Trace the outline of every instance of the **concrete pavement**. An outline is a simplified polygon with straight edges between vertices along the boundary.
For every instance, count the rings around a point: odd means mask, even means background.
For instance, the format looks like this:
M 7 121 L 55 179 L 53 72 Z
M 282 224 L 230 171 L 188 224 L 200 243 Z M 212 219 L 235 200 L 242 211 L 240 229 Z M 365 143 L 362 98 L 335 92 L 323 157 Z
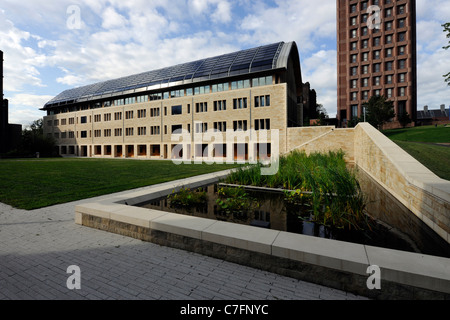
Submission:
M 216 259 L 189 252 L 161 246 L 126 237 L 76 225 L 74 221 L 74 207 L 90 199 L 31 211 L 19 210 L 0 203 L 0 300 L 7 300 L 132 300 L 314 300 L 365 300 L 366 298 L 341 291 Z M 77 274 L 67 273 L 68 267 L 74 265 L 80 268 L 80 289 L 69 290 L 67 286 L 67 280 Z

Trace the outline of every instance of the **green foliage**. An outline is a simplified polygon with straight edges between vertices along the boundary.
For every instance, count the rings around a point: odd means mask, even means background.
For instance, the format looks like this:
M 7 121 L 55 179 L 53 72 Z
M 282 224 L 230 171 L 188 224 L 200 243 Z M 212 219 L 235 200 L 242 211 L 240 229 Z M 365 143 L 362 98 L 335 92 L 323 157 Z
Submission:
M 176 192 L 175 193 L 175 189 L 172 194 L 168 196 L 169 204 L 174 207 L 182 208 L 186 208 L 197 207 L 204 205 L 207 201 L 208 197 L 206 191 L 200 188 L 194 191 L 188 188 L 183 188 Z
M 363 104 L 363 108 L 366 107 L 366 120 L 373 126 L 381 130 L 382 126 L 391 119 L 395 117 L 394 106 L 393 102 L 389 100 L 384 96 L 372 96 L 369 101 Z
M 399 115 L 398 119 L 403 128 L 404 128 L 409 124 L 413 121 L 412 120 L 408 112 L 406 110 Z
M 251 211 L 259 206 L 255 199 L 251 198 L 248 194 L 243 187 L 222 187 L 217 190 L 218 199 L 215 201 L 218 206 L 218 210 L 227 213 L 227 214 L 244 213 Z
M 442 27 L 445 29 L 443 30 L 446 34 L 446 37 L 449 38 L 450 38 L 450 22 L 442 25 Z M 450 72 L 444 75 L 445 81 L 450 87 Z M 450 48 L 450 39 L 448 45 L 442 48 L 446 50 Z
M 260 165 L 255 165 L 246 170 L 242 168 L 227 178 L 226 182 L 244 185 L 262 186 L 286 189 L 285 195 L 288 202 L 297 203 L 307 201 L 315 222 L 338 228 L 349 229 L 364 229 L 367 225 L 366 215 L 364 214 L 366 199 L 362 192 L 359 184 L 354 173 L 347 169 L 343 152 L 315 153 L 307 156 L 305 152 L 294 151 L 287 156 L 280 158 L 280 168 L 277 174 L 272 176 L 261 176 Z

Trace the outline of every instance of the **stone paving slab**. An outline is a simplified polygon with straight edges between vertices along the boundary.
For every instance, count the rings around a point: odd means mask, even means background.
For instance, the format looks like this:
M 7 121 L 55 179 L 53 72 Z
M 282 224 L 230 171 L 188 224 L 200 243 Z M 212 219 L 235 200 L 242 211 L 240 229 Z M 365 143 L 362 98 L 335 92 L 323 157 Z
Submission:
M 366 300 L 366 298 L 341 291 L 205 256 L 138 240 L 77 225 L 74 220 L 74 207 L 93 200 L 91 199 L 31 211 L 19 210 L 0 203 L 0 300 L 178 300 L 332 300 Z M 81 290 L 68 290 L 66 283 L 71 274 L 67 273 L 67 268 L 73 265 L 79 266 L 81 273 Z

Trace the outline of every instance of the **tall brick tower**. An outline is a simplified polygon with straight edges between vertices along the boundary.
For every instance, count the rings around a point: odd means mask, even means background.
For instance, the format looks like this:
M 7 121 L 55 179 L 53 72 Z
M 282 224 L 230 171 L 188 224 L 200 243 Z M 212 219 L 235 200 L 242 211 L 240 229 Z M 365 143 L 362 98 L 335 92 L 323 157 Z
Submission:
M 417 95 L 416 20 L 416 0 L 337 0 L 337 39 L 338 61 L 338 94 L 337 117 L 339 121 L 339 125 L 345 127 L 348 121 L 364 115 L 363 104 L 375 95 L 383 95 L 394 102 L 396 117 L 385 127 L 399 127 L 398 116 L 406 111 L 415 122 L 417 115 Z

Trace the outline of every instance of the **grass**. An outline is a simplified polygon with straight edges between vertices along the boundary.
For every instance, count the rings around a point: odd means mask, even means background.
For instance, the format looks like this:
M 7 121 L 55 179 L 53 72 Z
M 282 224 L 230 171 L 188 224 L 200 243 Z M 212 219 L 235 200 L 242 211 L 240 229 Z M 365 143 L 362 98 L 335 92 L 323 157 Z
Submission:
M 49 206 L 137 188 L 208 173 L 229 169 L 236 166 L 215 164 L 211 165 L 204 164 L 176 165 L 170 161 L 144 161 L 122 160 L 92 159 L 41 159 L 37 160 L 0 160 L 0 202 L 7 204 L 20 209 L 30 210 Z
M 292 202 L 301 201 L 305 192 L 310 192 L 309 199 L 311 206 L 312 220 L 323 225 L 341 229 L 363 229 L 367 227 L 367 222 L 365 212 L 366 201 L 354 173 L 347 168 L 343 152 L 313 153 L 307 156 L 305 152 L 294 151 L 287 156 L 280 158 L 280 167 L 278 173 L 272 176 L 261 176 L 260 165 L 256 165 L 247 170 L 240 169 L 228 176 L 225 182 L 235 184 L 287 189 L 292 191 L 286 193 L 287 199 Z
M 445 127 L 441 125 L 437 127 L 433 126 L 423 126 L 410 128 L 400 129 L 396 129 L 383 131 L 383 133 L 392 140 L 396 141 L 415 142 L 440 143 L 450 143 L 450 126 Z
M 450 143 L 450 126 L 445 127 L 441 125 L 437 127 L 433 126 L 416 127 L 412 128 L 388 130 L 382 132 L 388 137 L 417 160 L 442 179 L 450 180 L 450 146 L 438 145 L 444 143 Z

